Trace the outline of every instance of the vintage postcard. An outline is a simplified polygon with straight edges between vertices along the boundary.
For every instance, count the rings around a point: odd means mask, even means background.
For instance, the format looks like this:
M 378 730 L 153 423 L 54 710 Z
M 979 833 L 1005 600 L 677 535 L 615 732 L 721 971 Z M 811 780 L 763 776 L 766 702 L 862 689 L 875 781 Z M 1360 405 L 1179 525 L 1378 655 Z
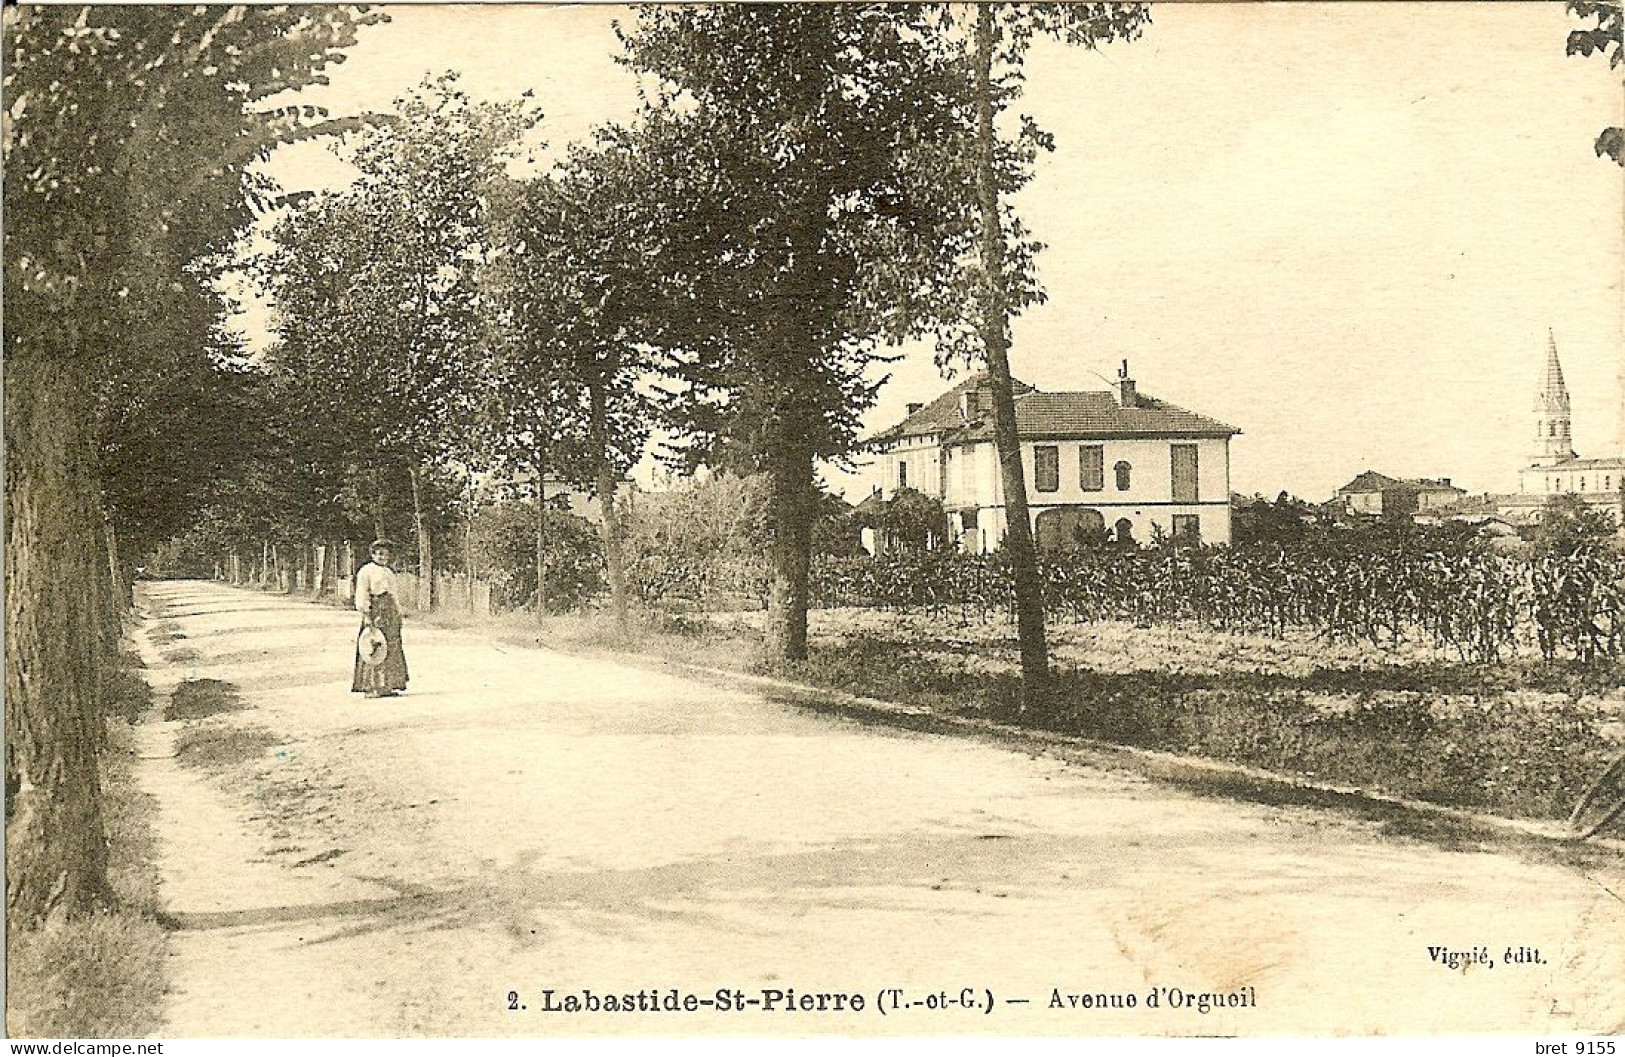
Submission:
M 5 8 L 6 1019 L 11 1037 L 54 1040 L 1069 1036 L 1112 1038 L 1500 1036 L 1606 1057 L 1625 1028 L 1625 346 L 1619 2 L 30 6 Z

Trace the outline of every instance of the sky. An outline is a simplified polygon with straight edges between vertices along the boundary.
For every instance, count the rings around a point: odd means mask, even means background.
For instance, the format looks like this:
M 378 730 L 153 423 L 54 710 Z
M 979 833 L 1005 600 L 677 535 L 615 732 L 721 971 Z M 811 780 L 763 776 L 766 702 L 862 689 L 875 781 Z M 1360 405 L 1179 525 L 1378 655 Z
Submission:
M 1047 247 L 1038 265 L 1049 298 L 1014 323 L 1014 374 L 1043 390 L 1102 389 L 1125 357 L 1141 391 L 1233 424 L 1232 489 L 1321 500 L 1361 471 L 1448 478 L 1471 491 L 1513 491 L 1534 431 L 1532 407 L 1549 331 L 1555 336 L 1573 400 L 1575 446 L 1582 456 L 1625 455 L 1625 171 L 1592 153 L 1600 129 L 1625 122 L 1625 93 L 1603 59 L 1565 56 L 1565 35 L 1579 25 L 1560 3 L 1403 3 L 1155 4 L 1144 37 L 1091 52 L 1042 42 L 1032 50 L 1022 106 L 1058 140 L 1015 205 Z M 393 21 L 367 30 L 328 85 L 305 96 L 340 113 L 383 109 L 427 73 L 455 69 L 472 95 L 500 100 L 531 90 L 547 115 L 540 132 L 555 150 L 635 111 L 635 79 L 619 65 L 611 20 L 632 15 L 611 5 L 384 6 Z M 925 345 L 907 346 L 866 425 L 877 432 L 948 387 Z M 289 190 L 340 185 L 347 168 L 318 143 L 282 149 L 267 167 Z M 826 476 L 855 500 L 869 487 L 862 472 Z M 244 325 L 263 327 L 263 306 L 255 306 Z

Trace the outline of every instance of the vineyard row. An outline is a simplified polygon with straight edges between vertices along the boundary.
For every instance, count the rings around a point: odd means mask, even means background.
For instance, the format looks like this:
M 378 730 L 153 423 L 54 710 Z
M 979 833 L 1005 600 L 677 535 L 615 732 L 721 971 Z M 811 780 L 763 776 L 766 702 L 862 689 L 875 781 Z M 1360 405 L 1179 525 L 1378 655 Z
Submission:
M 1569 657 L 1590 661 L 1621 656 L 1625 629 L 1625 558 L 1607 547 L 1584 546 L 1569 554 L 1517 557 L 1476 550 L 1452 551 L 1403 546 L 1259 547 L 1080 552 L 1044 562 L 1045 603 L 1050 619 L 1089 622 L 1125 620 L 1143 624 L 1200 623 L 1223 629 L 1280 636 L 1290 629 L 1305 629 L 1332 639 L 1385 645 L 1418 642 L 1457 652 L 1463 659 L 1491 663 L 1527 644 L 1549 659 Z M 879 607 L 985 619 L 1012 610 L 1010 569 L 1002 555 L 974 556 L 945 551 L 866 558 L 816 558 L 810 576 L 810 600 L 819 607 Z M 702 564 L 663 562 L 657 553 L 633 560 L 632 578 L 647 604 L 714 605 L 731 597 L 766 598 L 766 568 L 753 560 L 720 560 Z

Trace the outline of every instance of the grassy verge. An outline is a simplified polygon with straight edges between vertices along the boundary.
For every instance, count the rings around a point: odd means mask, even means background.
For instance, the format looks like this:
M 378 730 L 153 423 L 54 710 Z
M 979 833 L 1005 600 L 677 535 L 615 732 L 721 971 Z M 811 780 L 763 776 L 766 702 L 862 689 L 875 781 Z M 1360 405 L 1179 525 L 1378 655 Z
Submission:
M 1123 745 L 1202 756 L 1272 770 L 1283 774 L 1517 817 L 1562 820 L 1588 784 L 1625 745 L 1608 734 L 1612 713 L 1582 698 L 1547 695 L 1535 701 L 1490 673 L 1476 686 L 1468 673 L 1443 678 L 1431 667 L 1407 681 L 1401 668 L 1367 681 L 1359 671 L 1325 670 L 1297 680 L 1261 675 L 1229 674 L 1194 677 L 1176 672 L 1105 673 L 1084 669 L 1060 670 L 1037 714 L 1015 717 L 1016 679 L 1014 672 L 952 668 L 908 644 L 857 640 L 817 652 L 790 674 L 813 685 L 950 712 L 970 713 Z M 1436 680 L 1451 684 L 1455 694 L 1429 688 Z
M 163 719 L 192 721 L 176 735 L 175 758 L 184 765 L 212 772 L 219 772 L 258 758 L 277 741 L 268 730 L 257 725 L 229 726 L 201 724 L 196 721 L 242 709 L 238 687 L 232 683 L 215 679 L 203 678 L 183 681 L 176 686 L 164 710 Z
M 164 711 L 165 721 L 198 719 L 229 711 L 233 711 L 241 707 L 236 687 L 230 683 L 213 679 L 194 679 L 181 682 L 174 690 Z
M 409 623 L 450 629 L 476 630 L 500 642 L 521 646 L 544 646 L 572 653 L 610 656 L 629 652 L 689 664 L 743 672 L 766 670 L 757 636 L 745 628 L 679 616 L 645 612 L 634 615 L 623 633 L 608 616 L 602 613 L 549 615 L 539 622 L 533 613 L 513 612 L 485 617 L 454 613 L 413 614 L 407 618 Z
M 1103 671 L 1073 665 L 1059 669 L 1047 703 L 1037 715 L 1015 716 L 1016 684 L 1014 648 L 946 642 L 912 633 L 907 641 L 880 637 L 865 635 L 815 635 L 808 661 L 771 672 L 810 686 L 920 707 L 945 715 L 974 715 L 1112 743 L 1226 760 L 1288 775 L 1515 817 L 1562 820 L 1588 784 L 1625 745 L 1618 697 L 1625 675 L 1619 668 L 1519 661 L 1497 666 L 1450 664 L 1431 657 L 1403 664 L 1299 666 L 1289 671 L 1211 669 L 1192 672 L 1175 656 L 1161 658 L 1164 668 Z M 518 628 L 494 617 L 499 637 L 586 653 L 630 652 L 748 674 L 766 672 L 752 620 L 641 619 L 630 634 L 619 635 L 602 616 L 551 617 L 540 625 L 527 615 Z M 467 627 L 467 619 L 436 622 Z
M 153 693 L 141 674 L 144 666 L 138 655 L 129 649 L 121 652 L 110 676 L 105 692 L 108 714 L 128 724 L 140 723 L 152 707 Z
M 103 764 L 103 805 L 109 840 L 109 874 L 116 902 L 114 908 L 88 917 L 52 920 L 40 928 L 10 933 L 7 954 L 7 1027 L 12 1036 L 38 1038 L 126 1038 L 147 1036 L 159 1028 L 166 981 L 167 936 L 154 918 L 159 905 L 151 800 L 135 786 L 129 763 L 134 744 L 128 724 L 117 719 L 110 724 L 110 743 Z
M 269 749 L 278 743 L 276 738 L 264 728 L 255 726 L 244 727 L 197 726 L 181 732 L 176 739 L 176 759 L 183 764 L 207 771 L 218 772 L 258 759 Z

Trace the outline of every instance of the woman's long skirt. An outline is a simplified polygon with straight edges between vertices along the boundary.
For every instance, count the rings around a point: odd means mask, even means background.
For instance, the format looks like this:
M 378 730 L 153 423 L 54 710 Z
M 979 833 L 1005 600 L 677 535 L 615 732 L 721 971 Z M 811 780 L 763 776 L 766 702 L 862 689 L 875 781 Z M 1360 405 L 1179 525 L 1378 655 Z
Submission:
M 388 646 L 387 654 L 382 664 L 370 665 L 362 662 L 358 643 L 356 652 L 352 692 L 404 691 L 407 687 L 408 669 L 402 643 L 402 620 L 399 608 L 391 594 L 375 595 L 372 602 L 375 627 L 383 634 Z

